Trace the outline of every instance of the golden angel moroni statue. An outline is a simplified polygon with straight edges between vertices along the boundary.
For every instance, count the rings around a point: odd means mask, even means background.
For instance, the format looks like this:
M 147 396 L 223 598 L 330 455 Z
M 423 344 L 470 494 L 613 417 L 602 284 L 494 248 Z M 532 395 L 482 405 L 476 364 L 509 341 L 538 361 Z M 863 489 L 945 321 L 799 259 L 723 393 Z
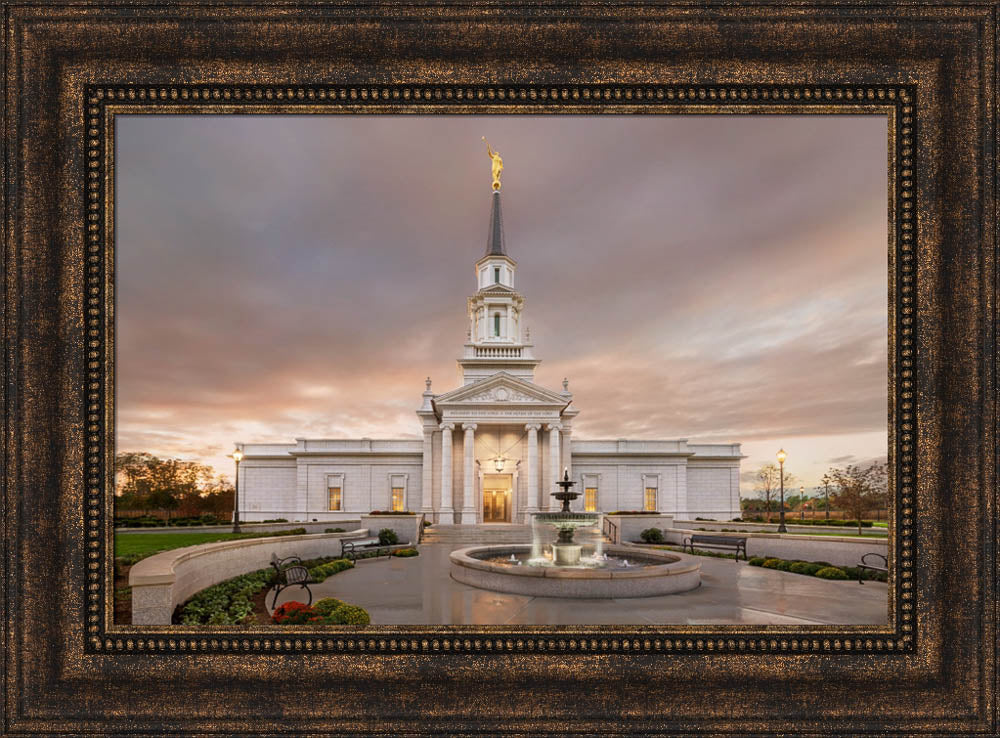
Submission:
M 488 150 L 488 154 L 492 162 L 492 176 L 493 180 L 492 185 L 493 190 L 499 191 L 501 187 L 500 177 L 503 170 L 503 163 L 500 154 L 492 149 L 485 137 L 482 137 L 482 140 L 487 143 Z

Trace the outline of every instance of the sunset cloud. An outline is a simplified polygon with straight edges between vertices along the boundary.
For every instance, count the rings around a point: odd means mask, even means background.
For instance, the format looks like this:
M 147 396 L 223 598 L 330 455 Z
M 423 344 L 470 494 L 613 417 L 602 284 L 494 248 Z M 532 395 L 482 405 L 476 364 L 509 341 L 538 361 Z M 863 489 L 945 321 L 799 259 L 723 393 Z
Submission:
M 419 437 L 416 415 L 426 375 L 439 393 L 454 388 L 466 329 L 465 298 L 476 289 L 472 266 L 485 249 L 489 201 L 489 165 L 481 135 L 504 154 L 504 228 L 540 364 L 537 382 L 557 389 L 566 375 L 579 409 L 575 437 L 687 438 L 693 441 L 744 442 L 744 476 L 783 446 L 789 453 L 788 467 L 811 487 L 829 465 L 886 456 L 887 198 L 885 118 L 856 116 L 679 116 L 580 117 L 124 116 L 117 122 L 116 193 L 118 448 L 195 458 L 230 473 L 226 456 L 235 440 L 288 442 L 297 437 Z

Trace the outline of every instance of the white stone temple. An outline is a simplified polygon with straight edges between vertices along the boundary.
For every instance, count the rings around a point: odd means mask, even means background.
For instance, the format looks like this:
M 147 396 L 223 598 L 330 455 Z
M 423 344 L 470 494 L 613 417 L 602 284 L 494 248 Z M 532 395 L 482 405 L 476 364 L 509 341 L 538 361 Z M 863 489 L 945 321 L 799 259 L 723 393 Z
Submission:
M 284 517 L 290 521 L 331 521 L 351 519 L 374 510 L 424 512 L 431 521 L 445 524 L 526 523 L 533 512 L 558 508 L 555 483 L 566 468 L 582 494 L 573 505 L 580 511 L 654 510 L 681 518 L 702 517 L 727 521 L 739 515 L 740 444 L 691 444 L 686 440 L 581 440 L 573 437 L 573 423 L 579 412 L 565 380 L 558 391 L 537 385 L 533 376 L 538 363 L 524 320 L 524 298 L 516 289 L 516 261 L 507 254 L 502 225 L 500 187 L 495 175 L 487 253 L 475 263 L 477 290 L 467 301 L 469 331 L 459 363 L 461 387 L 436 395 L 428 378 L 417 415 L 422 428 L 422 440 L 372 439 L 300 439 L 288 444 L 236 443 L 245 455 L 239 469 L 240 520 L 250 522 Z

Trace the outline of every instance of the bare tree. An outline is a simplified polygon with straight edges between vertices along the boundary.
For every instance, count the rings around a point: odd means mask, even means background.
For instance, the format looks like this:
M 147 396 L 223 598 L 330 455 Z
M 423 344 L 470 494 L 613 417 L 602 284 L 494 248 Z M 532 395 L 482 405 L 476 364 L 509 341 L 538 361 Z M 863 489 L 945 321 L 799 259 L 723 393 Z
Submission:
M 778 497 L 781 484 L 781 473 L 779 467 L 773 463 L 768 463 L 761 466 L 756 473 L 754 489 L 758 498 L 764 501 L 765 505 L 767 522 L 771 522 L 771 500 Z M 790 485 L 796 477 L 785 471 L 784 480 L 786 486 Z
M 834 501 L 837 506 L 847 511 L 858 522 L 858 534 L 862 535 L 862 520 L 869 509 L 882 503 L 886 496 L 887 480 L 887 465 L 876 461 L 867 466 L 851 465 L 841 468 L 833 467 L 828 473 L 838 489 L 834 496 Z

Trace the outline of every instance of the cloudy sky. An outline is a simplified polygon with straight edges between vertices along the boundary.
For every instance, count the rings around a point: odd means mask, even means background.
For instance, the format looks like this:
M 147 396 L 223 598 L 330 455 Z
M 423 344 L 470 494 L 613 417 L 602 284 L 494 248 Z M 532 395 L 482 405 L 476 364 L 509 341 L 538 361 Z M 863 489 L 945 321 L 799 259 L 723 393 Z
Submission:
M 744 495 L 752 494 L 752 472 L 784 446 L 789 455 L 786 468 L 810 488 L 830 465 L 885 457 L 887 437 L 887 167 L 885 118 L 857 116 L 721 116 L 483 117 L 207 116 L 121 117 L 117 124 L 117 339 L 118 447 L 204 461 L 229 474 L 234 440 L 290 442 L 297 437 L 420 437 L 416 410 L 428 375 L 439 393 L 458 386 L 457 365 L 467 326 L 465 299 L 475 288 L 473 263 L 484 254 L 490 203 L 490 166 L 481 135 L 504 155 L 503 210 L 508 252 L 518 263 L 518 288 L 526 297 L 525 319 L 541 360 L 536 381 L 557 390 L 566 375 L 580 412 L 573 429 L 577 438 L 672 438 L 744 444 Z

